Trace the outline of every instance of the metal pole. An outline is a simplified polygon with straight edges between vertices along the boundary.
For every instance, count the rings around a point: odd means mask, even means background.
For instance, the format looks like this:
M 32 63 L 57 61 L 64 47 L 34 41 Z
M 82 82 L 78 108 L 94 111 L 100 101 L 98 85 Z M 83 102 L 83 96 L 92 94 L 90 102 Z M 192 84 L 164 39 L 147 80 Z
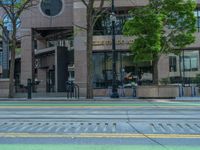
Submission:
M 191 57 L 189 57 L 190 61 L 190 65 L 189 76 L 188 74 L 189 78 L 189 86 L 191 86 L 191 74 L 192 68 L 191 64 L 192 62 L 191 61 Z
M 183 49 L 183 83 L 185 87 L 186 82 L 186 78 L 185 69 L 185 51 Z
M 31 99 L 32 97 L 32 83 L 31 79 L 27 79 L 27 92 L 28 96 L 27 94 L 28 99 Z
M 112 73 L 113 77 L 112 84 L 112 91 L 111 98 L 119 98 L 119 96 L 117 88 L 118 84 L 117 86 L 116 74 L 117 76 L 116 69 L 116 45 L 115 41 L 116 43 L 115 38 L 115 21 L 113 18 L 112 23 L 112 55 L 113 59 L 112 64 Z M 111 12 L 112 10 L 112 15 L 116 14 L 115 13 L 114 0 L 112 0 L 112 7 Z M 113 15 L 112 17 L 114 17 Z

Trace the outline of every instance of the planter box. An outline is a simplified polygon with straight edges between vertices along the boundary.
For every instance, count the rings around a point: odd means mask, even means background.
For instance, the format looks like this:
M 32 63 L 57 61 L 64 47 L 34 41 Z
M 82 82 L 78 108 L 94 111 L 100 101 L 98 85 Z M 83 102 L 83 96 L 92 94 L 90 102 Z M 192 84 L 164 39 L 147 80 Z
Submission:
M 136 93 L 137 97 L 142 98 L 174 98 L 179 96 L 179 87 L 176 85 L 154 85 L 156 86 L 152 85 L 154 86 L 138 86 L 136 89 Z
M 0 98 L 8 98 L 9 94 L 9 79 L 0 79 Z
M 95 98 L 96 97 L 106 97 L 104 96 L 109 97 L 110 97 L 110 96 L 112 93 L 112 89 L 110 88 L 106 89 L 95 89 L 93 90 Z M 133 96 L 133 89 L 131 88 L 126 88 L 122 89 L 118 88 L 118 93 L 120 97 L 128 97 Z

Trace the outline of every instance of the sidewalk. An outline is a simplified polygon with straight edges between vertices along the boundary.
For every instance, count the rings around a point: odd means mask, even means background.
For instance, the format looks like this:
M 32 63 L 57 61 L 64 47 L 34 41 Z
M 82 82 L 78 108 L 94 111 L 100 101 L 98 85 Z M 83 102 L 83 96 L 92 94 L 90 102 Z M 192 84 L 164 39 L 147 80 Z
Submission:
M 182 101 L 200 101 L 200 97 L 176 97 L 176 99 L 174 99 L 179 101 L 181 100 Z
M 156 98 L 143 99 L 135 97 L 122 97 L 114 99 L 109 97 L 94 97 L 94 99 L 87 99 L 84 97 L 80 97 L 79 99 L 75 98 L 59 97 L 32 97 L 32 99 L 29 99 L 25 97 L 26 98 L 0 98 L 0 101 L 56 101 L 61 101 L 78 102 L 183 102 L 181 101 L 190 102 L 200 102 L 200 97 L 177 97 L 174 99 L 170 99 Z

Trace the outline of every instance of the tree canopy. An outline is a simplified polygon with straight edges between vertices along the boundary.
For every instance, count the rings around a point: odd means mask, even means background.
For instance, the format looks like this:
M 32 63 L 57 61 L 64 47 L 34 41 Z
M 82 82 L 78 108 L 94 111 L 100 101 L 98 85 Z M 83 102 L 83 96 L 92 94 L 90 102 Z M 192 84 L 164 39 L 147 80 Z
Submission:
M 196 23 L 196 19 L 194 15 L 194 11 L 196 7 L 196 0 L 150 0 L 149 4 L 143 7 L 135 8 L 129 12 L 131 17 L 125 24 L 123 30 L 124 35 L 129 36 L 133 36 L 135 42 L 130 45 L 130 50 L 131 49 L 134 55 L 134 61 L 147 61 L 157 59 L 156 57 L 159 57 L 159 55 L 165 53 L 165 54 L 170 53 L 178 53 L 177 49 L 183 48 L 188 45 L 194 42 L 195 40 L 194 32 L 196 31 L 195 25 Z
M 130 18 L 125 24 L 123 30 L 124 35 L 129 36 L 133 36 L 134 42 L 129 46 L 133 53 L 133 61 L 138 62 L 151 61 L 153 68 L 153 83 L 158 85 L 158 65 L 159 59 L 161 54 L 176 53 L 174 54 L 180 53 L 180 49 L 181 49 L 194 42 L 195 38 L 194 34 L 196 30 L 195 26 L 196 22 L 196 17 L 195 19 L 194 11 L 196 7 L 196 0 L 149 0 L 149 4 L 143 7 L 134 8 L 134 9 L 130 11 Z

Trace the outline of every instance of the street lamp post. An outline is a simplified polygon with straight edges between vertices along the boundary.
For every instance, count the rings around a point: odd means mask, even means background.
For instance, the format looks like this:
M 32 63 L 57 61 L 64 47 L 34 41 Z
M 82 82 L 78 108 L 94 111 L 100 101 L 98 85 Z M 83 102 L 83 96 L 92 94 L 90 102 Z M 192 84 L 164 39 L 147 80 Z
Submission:
M 112 0 L 112 10 L 111 8 L 112 13 L 110 17 L 110 18 L 112 22 L 112 59 L 113 57 L 112 66 L 112 77 L 113 75 L 112 84 L 112 91 L 111 98 L 119 98 L 119 96 L 117 88 L 118 88 L 116 77 L 117 73 L 116 72 L 116 45 L 115 41 L 116 43 L 115 38 L 115 24 L 116 20 L 115 11 L 114 4 L 114 0 Z

